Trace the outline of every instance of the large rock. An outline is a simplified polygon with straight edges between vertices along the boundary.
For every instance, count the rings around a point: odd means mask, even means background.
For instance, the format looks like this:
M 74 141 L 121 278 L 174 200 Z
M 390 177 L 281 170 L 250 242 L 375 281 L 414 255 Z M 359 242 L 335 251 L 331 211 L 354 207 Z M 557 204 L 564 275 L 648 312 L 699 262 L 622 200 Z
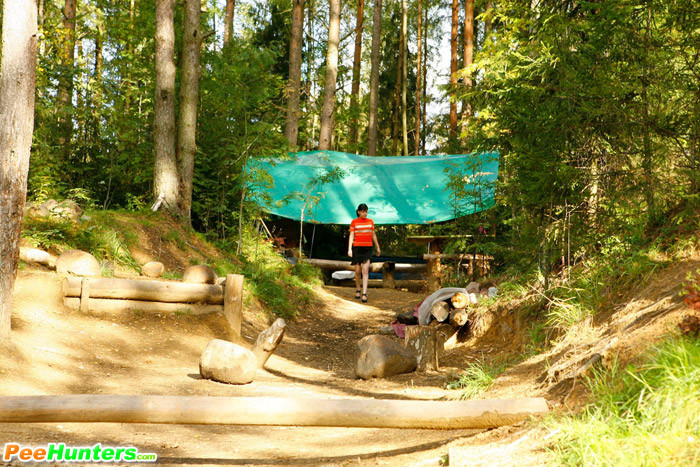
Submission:
M 152 278 L 157 278 L 162 277 L 165 271 L 165 267 L 162 262 L 152 261 L 145 264 L 142 268 L 141 272 L 144 276 Z
M 56 217 L 69 219 L 73 221 L 78 221 L 81 216 L 83 211 L 75 201 L 71 200 L 63 200 L 50 208 L 51 216 Z
M 209 284 L 215 284 L 218 277 L 211 267 L 201 264 L 187 267 L 184 272 L 182 282 L 202 283 Z
M 413 353 L 394 340 L 380 335 L 371 335 L 363 338 L 358 342 L 355 357 L 355 373 L 358 378 L 367 379 L 375 377 L 380 378 L 398 374 L 411 372 L 417 368 L 417 360 Z
M 233 384 L 246 384 L 253 381 L 258 365 L 255 355 L 249 350 L 239 345 L 226 341 L 218 339 L 214 339 L 210 341 L 200 357 L 200 373 L 203 378 Z
M 101 276 L 101 268 L 99 262 L 89 253 L 78 250 L 68 250 L 60 255 L 56 260 L 56 271 L 59 273 L 70 274 L 78 276 L 91 277 L 97 277 Z

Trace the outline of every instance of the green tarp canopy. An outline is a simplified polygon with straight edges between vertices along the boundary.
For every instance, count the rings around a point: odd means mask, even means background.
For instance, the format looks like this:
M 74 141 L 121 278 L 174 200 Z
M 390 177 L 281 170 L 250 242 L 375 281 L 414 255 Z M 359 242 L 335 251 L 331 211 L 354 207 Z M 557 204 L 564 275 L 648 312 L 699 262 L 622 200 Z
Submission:
M 329 151 L 310 151 L 290 154 L 288 158 L 282 158 L 251 161 L 249 169 L 268 174 L 273 182 L 272 186 L 259 185 L 251 188 L 252 197 L 268 212 L 282 217 L 300 220 L 307 222 L 327 224 L 349 224 L 356 216 L 355 209 L 361 202 L 369 205 L 369 216 L 377 224 L 426 224 L 444 221 L 488 209 L 494 204 L 494 185 L 498 174 L 499 152 L 459 155 L 431 156 L 376 157 Z

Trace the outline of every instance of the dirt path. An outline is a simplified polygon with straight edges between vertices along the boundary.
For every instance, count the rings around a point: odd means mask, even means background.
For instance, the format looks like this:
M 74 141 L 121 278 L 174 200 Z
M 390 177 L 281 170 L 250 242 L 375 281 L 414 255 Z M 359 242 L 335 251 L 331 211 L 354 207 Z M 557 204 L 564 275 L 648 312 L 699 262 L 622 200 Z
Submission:
M 114 317 L 91 317 L 64 309 L 60 301 L 59 278 L 51 273 L 25 269 L 18 274 L 13 315 L 13 345 L 0 356 L 0 395 L 59 394 L 140 394 L 242 396 L 277 396 L 293 398 L 347 398 L 438 399 L 450 395 L 444 388 L 445 375 L 452 364 L 458 365 L 466 357 L 462 354 L 446 355 L 441 363 L 448 369 L 431 373 L 413 373 L 385 379 L 366 381 L 354 379 L 353 356 L 355 341 L 389 323 L 397 312 L 409 310 L 424 297 L 407 292 L 371 289 L 370 302 L 364 305 L 353 299 L 353 290 L 329 287 L 320 292 L 321 301 L 311 306 L 300 319 L 290 322 L 282 344 L 250 385 L 234 386 L 200 379 L 197 363 L 201 352 L 211 338 L 228 338 L 223 316 L 157 315 L 136 314 Z M 68 423 L 64 424 L 0 424 L 0 444 L 14 441 L 24 445 L 44 445 L 50 442 L 64 442 L 70 446 L 94 445 L 137 446 L 140 452 L 158 453 L 158 464 L 187 465 L 283 465 L 308 464 L 341 465 L 438 465 L 450 447 L 469 443 L 476 432 L 469 430 L 417 430 L 309 427 L 274 427 Z M 249 344 L 266 325 L 258 315 L 247 313 L 243 336 Z

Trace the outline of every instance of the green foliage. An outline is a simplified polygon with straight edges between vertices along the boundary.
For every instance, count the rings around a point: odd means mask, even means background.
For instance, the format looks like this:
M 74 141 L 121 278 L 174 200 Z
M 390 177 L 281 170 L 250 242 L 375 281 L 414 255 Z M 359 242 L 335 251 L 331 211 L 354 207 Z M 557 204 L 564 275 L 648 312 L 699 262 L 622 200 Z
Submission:
M 130 254 L 129 248 L 136 243 L 137 238 L 133 232 L 126 231 L 113 222 L 109 222 L 107 217 L 91 211 L 89 213 L 93 220 L 85 223 L 76 223 L 66 220 L 50 218 L 41 219 L 29 218 L 24 220 L 22 233 L 22 237 L 35 247 L 46 250 L 63 251 L 70 249 L 78 249 L 89 252 L 99 260 L 104 259 L 110 260 L 135 270 L 139 270 L 139 264 Z
M 700 459 L 700 426 L 697 422 L 700 418 L 700 340 L 687 338 L 672 338 L 650 352 L 640 367 L 631 366 L 623 370 L 616 365 L 609 371 L 598 371 L 587 381 L 594 401 L 580 416 L 555 418 L 548 422 L 549 427 L 557 432 L 551 449 L 564 465 L 636 466 L 641 465 L 696 465 Z
M 491 387 L 496 377 L 505 371 L 508 365 L 504 362 L 488 362 L 483 359 L 469 365 L 459 376 L 446 384 L 447 389 L 462 389 L 458 399 L 470 399 L 479 395 Z

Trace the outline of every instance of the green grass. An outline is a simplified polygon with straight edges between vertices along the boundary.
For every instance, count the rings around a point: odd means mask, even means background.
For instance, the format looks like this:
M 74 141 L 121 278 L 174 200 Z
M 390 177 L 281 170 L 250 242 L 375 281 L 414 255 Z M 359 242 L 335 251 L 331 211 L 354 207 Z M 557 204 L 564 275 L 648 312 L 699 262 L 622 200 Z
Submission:
M 623 370 L 615 366 L 609 371 L 595 373 L 588 381 L 594 402 L 579 416 L 552 419 L 547 423 L 549 428 L 558 433 L 551 448 L 562 465 L 628 466 L 657 465 L 700 465 L 700 340 L 687 338 L 671 338 L 647 354 L 643 364 L 637 367 L 631 366 Z
M 503 362 L 492 362 L 488 363 L 484 360 L 481 360 L 469 365 L 461 374 L 451 381 L 446 384 L 446 389 L 462 389 L 458 399 L 470 399 L 479 395 L 489 389 L 493 384 L 497 376 L 501 374 L 508 366 Z

